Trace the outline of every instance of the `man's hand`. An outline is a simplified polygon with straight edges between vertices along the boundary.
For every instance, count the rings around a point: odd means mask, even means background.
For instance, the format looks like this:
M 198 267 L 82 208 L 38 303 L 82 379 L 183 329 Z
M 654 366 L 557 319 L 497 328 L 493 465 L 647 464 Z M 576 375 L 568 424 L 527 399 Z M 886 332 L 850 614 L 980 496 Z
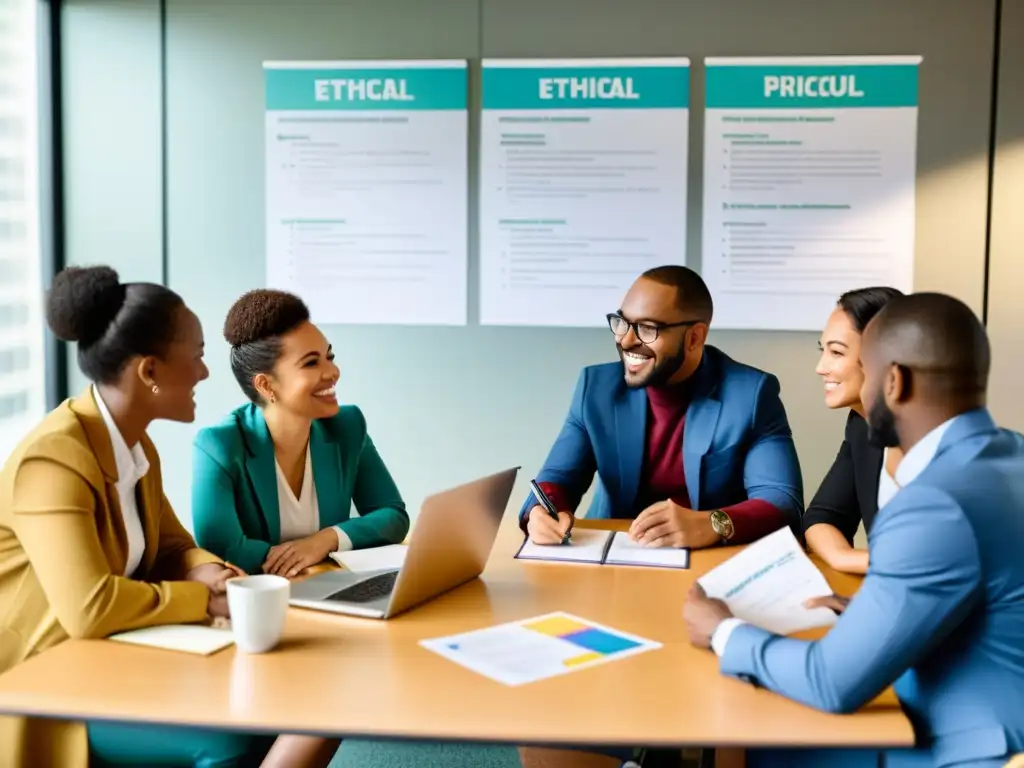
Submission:
M 684 607 L 683 615 L 686 622 L 691 643 L 697 647 L 706 649 L 711 647 L 711 638 L 721 622 L 734 616 L 722 600 L 708 598 L 702 587 L 695 582 L 688 594 L 687 601 Z
M 850 602 L 850 599 L 834 594 L 830 595 L 811 598 L 804 602 L 804 607 L 810 609 L 823 607 L 831 610 L 837 614 L 842 614 Z
M 558 545 L 562 543 L 566 534 L 571 528 L 573 521 L 573 516 L 567 512 L 559 512 L 559 521 L 555 521 L 542 506 L 537 505 L 530 509 L 527 525 L 527 531 L 530 541 L 540 545 Z
M 687 509 L 670 500 L 666 500 L 652 505 L 643 510 L 632 523 L 629 530 L 629 536 L 631 540 L 645 546 L 658 547 L 672 547 L 705 548 L 715 544 L 721 539 L 711 525 L 709 513 Z
M 338 547 L 338 539 L 336 531 L 332 528 L 327 528 L 307 537 L 279 544 L 271 548 L 262 568 L 265 573 L 279 575 L 289 578 L 296 576 L 303 570 L 322 561 Z

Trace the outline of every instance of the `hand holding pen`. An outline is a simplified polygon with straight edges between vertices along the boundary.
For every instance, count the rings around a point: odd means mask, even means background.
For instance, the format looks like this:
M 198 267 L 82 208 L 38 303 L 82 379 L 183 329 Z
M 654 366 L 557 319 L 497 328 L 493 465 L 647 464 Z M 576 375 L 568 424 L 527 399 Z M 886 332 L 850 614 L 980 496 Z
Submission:
M 528 524 L 528 531 L 530 539 L 536 544 L 570 544 L 571 538 L 572 516 L 566 512 L 558 512 L 554 505 L 535 480 L 531 480 L 531 489 L 539 504 L 531 509 Z

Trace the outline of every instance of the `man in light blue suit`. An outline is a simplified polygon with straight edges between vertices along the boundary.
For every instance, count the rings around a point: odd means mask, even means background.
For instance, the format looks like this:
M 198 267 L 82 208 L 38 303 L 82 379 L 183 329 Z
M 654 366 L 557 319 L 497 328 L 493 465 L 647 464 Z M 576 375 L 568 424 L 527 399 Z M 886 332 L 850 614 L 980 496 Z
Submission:
M 714 305 L 705 283 L 694 271 L 675 265 L 649 269 L 630 287 L 619 309 L 606 317 L 621 360 L 586 368 L 581 374 L 564 424 L 537 478 L 540 487 L 559 513 L 557 522 L 531 493 L 520 510 L 521 525 L 535 543 L 558 544 L 571 527 L 574 513 L 596 473 L 601 483 L 590 516 L 633 520 L 630 535 L 647 546 L 708 547 L 724 541 L 747 543 L 787 525 L 798 527 L 803 508 L 800 468 L 776 377 L 735 361 L 706 342 Z
M 892 684 L 916 732 L 916 749 L 879 753 L 778 750 L 750 753 L 749 766 L 867 765 L 995 768 L 1024 747 L 1024 437 L 997 427 L 984 406 L 991 351 L 983 326 L 965 304 L 942 294 L 916 294 L 892 300 L 864 330 L 861 355 L 866 379 L 861 394 L 874 440 L 906 452 L 895 478 L 901 489 L 877 517 L 869 538 L 870 568 L 853 600 L 827 599 L 842 615 L 825 638 L 815 643 L 780 637 L 734 619 L 722 601 L 710 600 L 695 586 L 684 609 L 692 643 L 715 649 L 723 672 L 825 711 L 852 713 Z M 793 740 L 800 740 L 799 725 L 794 723 Z

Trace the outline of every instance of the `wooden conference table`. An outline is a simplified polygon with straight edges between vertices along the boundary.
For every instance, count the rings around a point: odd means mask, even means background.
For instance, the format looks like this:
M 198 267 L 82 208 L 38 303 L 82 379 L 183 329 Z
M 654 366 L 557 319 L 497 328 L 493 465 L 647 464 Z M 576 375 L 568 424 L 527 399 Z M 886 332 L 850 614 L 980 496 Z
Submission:
M 107 719 L 283 733 L 544 745 L 611 745 L 744 747 L 758 745 L 851 746 L 910 746 L 913 732 L 890 691 L 853 716 L 827 715 L 719 674 L 716 656 L 690 646 L 680 611 L 693 580 L 737 551 L 729 547 L 693 553 L 689 571 L 513 561 L 521 536 L 512 520 L 506 520 L 483 577 L 387 622 L 291 609 L 282 645 L 269 654 L 249 656 L 230 648 L 206 657 L 98 640 L 71 640 L 45 652 L 0 676 L 0 713 L 81 719 Z M 504 687 L 420 647 L 417 641 L 538 615 L 560 610 L 665 644 L 661 649 L 519 687 Z M 860 580 L 823 569 L 835 591 L 851 595 Z M 581 521 L 580 527 L 614 527 Z

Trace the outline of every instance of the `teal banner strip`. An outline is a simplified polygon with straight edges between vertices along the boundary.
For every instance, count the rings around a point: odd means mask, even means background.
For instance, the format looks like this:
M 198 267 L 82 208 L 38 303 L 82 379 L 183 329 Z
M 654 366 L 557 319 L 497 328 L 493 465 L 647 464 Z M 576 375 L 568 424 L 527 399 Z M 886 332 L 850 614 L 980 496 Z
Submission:
M 915 107 L 918 103 L 918 85 L 919 67 L 913 64 L 873 65 L 791 65 L 769 66 L 760 64 L 750 66 L 734 65 L 706 67 L 706 107 L 716 109 L 729 108 L 774 109 L 798 108 Z
M 266 68 L 265 73 L 266 107 L 267 111 L 426 110 L 458 110 L 467 108 L 467 70 L 460 68 L 313 69 L 291 68 Z
M 618 109 L 646 109 L 687 108 L 689 104 L 689 66 L 656 66 L 646 67 L 624 66 L 620 67 L 484 67 L 482 76 L 484 109 L 503 110 Z

